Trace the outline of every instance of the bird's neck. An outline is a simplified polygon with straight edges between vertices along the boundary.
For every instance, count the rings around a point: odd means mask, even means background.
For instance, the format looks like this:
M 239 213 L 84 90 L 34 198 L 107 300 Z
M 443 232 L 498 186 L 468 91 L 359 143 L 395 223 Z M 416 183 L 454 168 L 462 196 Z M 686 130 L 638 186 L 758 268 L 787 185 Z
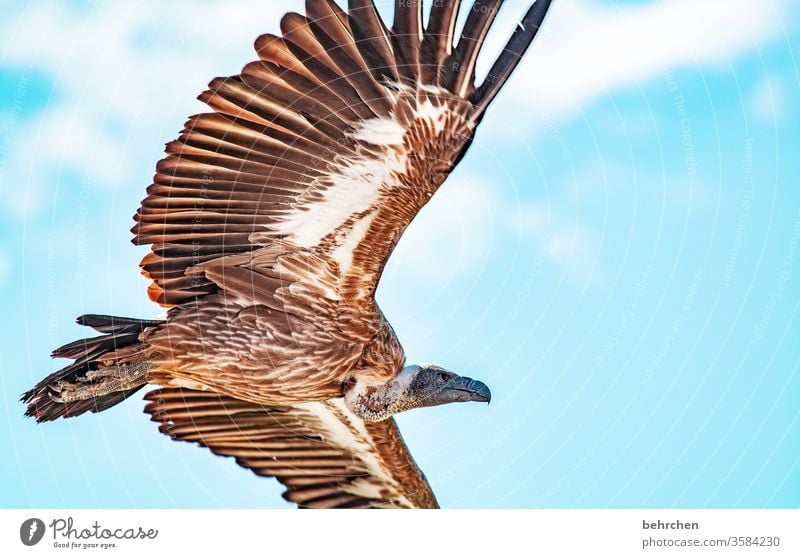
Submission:
M 345 405 L 358 417 L 368 422 L 376 422 L 384 420 L 397 413 L 412 408 L 416 406 L 409 389 L 410 379 L 401 374 L 383 384 L 371 384 L 363 380 L 356 379 L 344 393 Z

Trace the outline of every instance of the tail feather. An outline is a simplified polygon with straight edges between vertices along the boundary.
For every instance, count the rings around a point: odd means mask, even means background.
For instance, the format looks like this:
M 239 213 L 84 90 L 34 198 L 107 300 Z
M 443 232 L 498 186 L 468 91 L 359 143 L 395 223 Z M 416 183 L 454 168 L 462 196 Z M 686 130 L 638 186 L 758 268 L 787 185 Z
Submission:
M 105 334 L 100 336 L 79 340 L 65 345 L 53 351 L 53 357 L 74 359 L 73 363 L 49 375 L 21 396 L 21 401 L 27 404 L 26 416 L 34 417 L 39 422 L 80 415 L 88 411 L 97 412 L 104 410 L 122 401 L 140 389 L 144 384 L 122 391 L 117 391 L 83 400 L 64 402 L 58 401 L 58 393 L 57 386 L 64 383 L 73 384 L 85 384 L 91 381 L 86 374 L 104 366 L 103 357 L 113 353 L 123 353 L 132 357 L 145 348 L 140 341 L 140 334 L 148 328 L 156 327 L 163 322 L 96 315 L 83 315 L 76 320 L 79 324 L 88 326 Z
M 90 327 L 101 333 L 108 333 L 139 332 L 148 327 L 154 327 L 160 325 L 162 322 L 158 320 L 147 320 L 92 314 L 85 314 L 75 319 L 78 324 Z

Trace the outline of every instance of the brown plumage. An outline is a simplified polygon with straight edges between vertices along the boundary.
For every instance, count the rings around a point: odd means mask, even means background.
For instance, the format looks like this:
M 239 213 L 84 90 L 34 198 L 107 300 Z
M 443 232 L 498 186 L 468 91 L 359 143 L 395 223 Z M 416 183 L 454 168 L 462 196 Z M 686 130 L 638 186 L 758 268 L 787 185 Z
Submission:
M 234 457 L 239 465 L 263 476 L 274 476 L 286 487 L 285 498 L 303 507 L 436 507 L 437 503 L 424 477 L 414 463 L 392 417 L 384 421 L 362 423 L 341 403 L 341 399 L 280 408 L 268 408 L 209 392 L 167 388 L 153 391 L 145 396 L 149 402 L 145 409 L 159 425 L 160 430 L 176 440 L 197 442 L 219 455 Z M 381 450 L 358 453 L 352 450 L 365 442 Z M 341 429 L 343 435 L 331 428 L 330 424 L 346 424 L 353 428 Z
M 152 282 L 149 298 L 170 309 L 166 321 L 144 321 L 96 316 L 81 319 L 105 335 L 64 346 L 53 355 L 75 359 L 72 365 L 52 375 L 23 396 L 30 414 L 43 421 L 114 405 L 147 383 L 162 387 L 147 394 L 147 411 L 173 439 L 194 441 L 264 476 L 274 476 L 287 487 L 286 499 L 307 507 L 435 507 L 436 499 L 403 442 L 391 415 L 408 408 L 467 400 L 488 401 L 489 391 L 483 384 L 436 367 L 405 367 L 403 348 L 373 299 L 381 273 L 400 236 L 463 156 L 486 109 L 535 36 L 550 1 L 540 0 L 529 9 L 483 85 L 475 86 L 475 62 L 502 1 L 476 0 L 456 42 L 455 27 L 460 1 L 435 2 L 425 30 L 421 2 L 397 2 L 392 27 L 385 26 L 371 0 L 350 0 L 347 12 L 331 0 L 308 0 L 305 15 L 290 12 L 281 21 L 282 36 L 264 35 L 254 43 L 259 59 L 246 65 L 239 75 L 214 79 L 200 98 L 214 111 L 190 117 L 178 139 L 169 143 L 135 218 L 133 243 L 152 246 L 140 265 Z

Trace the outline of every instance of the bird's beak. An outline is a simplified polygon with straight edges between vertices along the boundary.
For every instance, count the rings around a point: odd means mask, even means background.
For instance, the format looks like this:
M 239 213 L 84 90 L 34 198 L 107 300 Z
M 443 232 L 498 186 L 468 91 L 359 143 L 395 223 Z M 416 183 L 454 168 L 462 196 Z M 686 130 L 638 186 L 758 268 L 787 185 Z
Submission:
M 476 401 L 489 403 L 491 400 L 491 392 L 487 385 L 482 382 L 466 377 L 455 377 L 446 384 L 442 389 L 447 391 L 452 401 Z

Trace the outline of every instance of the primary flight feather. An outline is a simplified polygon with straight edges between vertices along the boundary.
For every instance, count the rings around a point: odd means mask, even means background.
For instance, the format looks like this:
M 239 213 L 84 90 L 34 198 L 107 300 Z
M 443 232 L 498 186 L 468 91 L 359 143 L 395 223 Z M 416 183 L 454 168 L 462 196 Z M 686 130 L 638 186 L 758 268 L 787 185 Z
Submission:
M 41 421 L 105 410 L 147 385 L 160 386 L 145 395 L 147 412 L 172 439 L 196 442 L 264 476 L 274 476 L 287 487 L 283 497 L 304 507 L 438 507 L 433 492 L 405 446 L 392 415 L 408 409 L 460 401 L 489 401 L 487 385 L 436 366 L 405 366 L 404 350 L 373 298 L 383 269 L 402 233 L 464 155 L 485 112 L 536 35 L 550 2 L 539 0 L 528 10 L 482 84 L 475 85 L 475 63 L 502 0 L 477 0 L 469 6 L 463 29 L 455 34 L 460 1 L 434 1 L 424 27 L 421 1 L 396 0 L 392 28 L 386 26 L 371 0 L 350 0 L 346 11 L 331 0 L 307 0 L 305 15 L 289 12 L 281 21 L 282 36 L 266 34 L 255 41 L 258 60 L 247 64 L 239 75 L 213 80 L 200 98 L 214 111 L 190 117 L 178 139 L 169 143 L 135 218 L 133 243 L 152 246 L 140 267 L 152 281 L 148 296 L 169 309 L 166 320 L 143 320 L 87 314 L 77 320 L 103 335 L 71 343 L 54 351 L 54 356 L 74 359 L 72 364 L 47 377 L 23 396 L 28 414 Z

